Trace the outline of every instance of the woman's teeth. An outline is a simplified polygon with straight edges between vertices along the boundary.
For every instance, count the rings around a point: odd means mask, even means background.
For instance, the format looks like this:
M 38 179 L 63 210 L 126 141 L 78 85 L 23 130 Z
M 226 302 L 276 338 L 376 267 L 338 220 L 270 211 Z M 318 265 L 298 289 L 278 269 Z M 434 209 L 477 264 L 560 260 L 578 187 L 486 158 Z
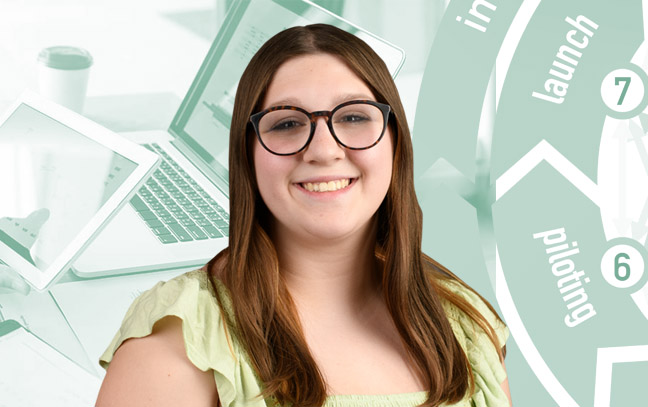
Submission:
M 350 179 L 343 179 L 334 181 L 315 183 L 302 183 L 301 185 L 307 190 L 313 192 L 324 192 L 335 191 L 346 187 L 350 184 Z

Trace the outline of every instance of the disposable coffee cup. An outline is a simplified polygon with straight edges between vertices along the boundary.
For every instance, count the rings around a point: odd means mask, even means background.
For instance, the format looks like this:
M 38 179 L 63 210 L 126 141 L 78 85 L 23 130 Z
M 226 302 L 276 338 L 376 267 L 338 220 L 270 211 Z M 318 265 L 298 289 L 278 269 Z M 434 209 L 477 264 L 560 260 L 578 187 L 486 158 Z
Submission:
M 89 52 L 82 48 L 67 46 L 54 46 L 42 50 L 38 57 L 38 80 L 40 93 L 45 97 L 78 113 L 82 113 L 86 95 L 89 73 L 93 60 Z

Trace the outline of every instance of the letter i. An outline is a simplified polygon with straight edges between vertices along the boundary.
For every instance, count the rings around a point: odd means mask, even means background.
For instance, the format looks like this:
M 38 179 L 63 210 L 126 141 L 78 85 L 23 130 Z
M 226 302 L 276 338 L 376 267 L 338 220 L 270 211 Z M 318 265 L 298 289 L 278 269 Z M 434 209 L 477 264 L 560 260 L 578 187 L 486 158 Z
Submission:
M 484 32 L 486 31 L 486 28 L 473 22 L 473 21 L 466 19 L 462 22 L 464 22 L 464 24 L 479 31 Z M 462 21 L 462 17 L 458 16 L 456 17 L 456 21 L 460 22 Z

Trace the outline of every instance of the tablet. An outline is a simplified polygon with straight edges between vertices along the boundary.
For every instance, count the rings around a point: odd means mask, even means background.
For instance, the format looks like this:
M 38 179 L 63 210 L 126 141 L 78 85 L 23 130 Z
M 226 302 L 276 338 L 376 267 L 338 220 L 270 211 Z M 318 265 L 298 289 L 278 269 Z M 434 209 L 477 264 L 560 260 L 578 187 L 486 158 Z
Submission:
M 92 375 L 31 333 L 14 320 L 8 320 L 0 323 L 0 395 L 0 406 L 59 406 L 82 407 L 94 405 L 101 383 L 100 379 Z
M 69 266 L 102 227 L 132 195 L 140 184 L 156 167 L 159 156 L 81 116 L 33 93 L 27 91 L 0 118 L 0 259 L 23 277 L 31 286 L 40 291 L 47 289 Z

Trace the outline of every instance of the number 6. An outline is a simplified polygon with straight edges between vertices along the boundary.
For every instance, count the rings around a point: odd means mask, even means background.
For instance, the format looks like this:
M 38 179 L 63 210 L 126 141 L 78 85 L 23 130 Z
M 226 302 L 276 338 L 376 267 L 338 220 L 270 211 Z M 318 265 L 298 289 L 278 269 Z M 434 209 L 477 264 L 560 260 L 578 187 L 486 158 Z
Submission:
M 621 258 L 627 260 L 631 257 L 627 254 L 622 252 L 615 256 L 614 267 L 615 278 L 620 281 L 626 281 L 630 276 L 630 266 L 626 263 L 618 260 Z M 624 273 L 620 273 L 620 268 L 624 268 Z

